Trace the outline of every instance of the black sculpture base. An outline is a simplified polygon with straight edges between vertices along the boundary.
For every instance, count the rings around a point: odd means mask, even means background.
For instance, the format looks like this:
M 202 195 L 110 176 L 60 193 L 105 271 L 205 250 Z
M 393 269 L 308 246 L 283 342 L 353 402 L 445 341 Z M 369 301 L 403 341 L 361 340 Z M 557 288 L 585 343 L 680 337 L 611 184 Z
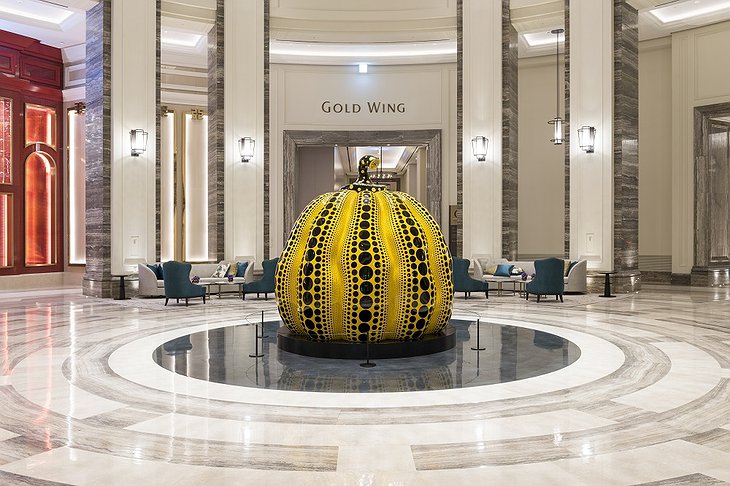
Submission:
M 451 325 L 447 325 L 439 335 L 427 335 L 416 341 L 387 341 L 376 343 L 356 343 L 341 341 L 331 341 L 327 342 L 313 341 L 306 337 L 293 334 L 284 325 L 277 330 L 277 340 L 278 348 L 284 351 L 306 356 L 322 358 L 349 359 L 373 359 L 404 358 L 432 354 L 448 350 L 454 347 L 456 343 L 456 331 Z

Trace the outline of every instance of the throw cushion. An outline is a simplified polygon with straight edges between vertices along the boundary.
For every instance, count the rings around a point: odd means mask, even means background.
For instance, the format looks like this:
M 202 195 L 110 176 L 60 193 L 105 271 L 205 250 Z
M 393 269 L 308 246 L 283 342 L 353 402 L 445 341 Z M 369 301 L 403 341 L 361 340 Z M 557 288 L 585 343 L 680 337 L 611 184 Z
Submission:
M 221 263 L 219 263 L 216 269 L 211 276 L 211 277 L 216 278 L 223 278 L 225 277 L 229 267 L 229 264 Z
M 248 262 L 238 262 L 237 269 L 235 276 L 238 277 L 244 277 L 248 264 Z
M 499 264 L 494 274 L 496 276 L 500 276 L 509 277 L 512 269 L 514 265 L 510 264 Z
M 229 267 L 227 272 L 227 276 L 233 276 L 235 277 L 237 273 L 237 270 L 238 262 L 232 262 Z
M 512 268 L 511 272 L 510 272 L 512 276 L 517 276 L 522 274 L 523 273 L 523 269 L 515 266 L 515 267 Z
M 563 271 L 564 276 L 567 276 L 570 266 L 570 261 L 568 260 L 564 260 L 564 273 Z
M 488 274 L 494 275 L 497 270 L 498 265 L 491 265 L 486 268 L 485 273 Z
M 163 280 L 163 268 L 161 264 L 147 264 L 147 267 L 151 269 L 155 275 L 157 280 Z

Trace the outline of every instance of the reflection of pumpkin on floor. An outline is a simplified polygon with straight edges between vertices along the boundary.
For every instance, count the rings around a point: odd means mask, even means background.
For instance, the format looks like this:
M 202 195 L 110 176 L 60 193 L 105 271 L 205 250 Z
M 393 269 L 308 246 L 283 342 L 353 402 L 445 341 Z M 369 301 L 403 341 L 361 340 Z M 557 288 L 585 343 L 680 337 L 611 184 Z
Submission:
M 379 342 L 386 340 L 411 340 L 443 330 L 450 318 L 453 299 L 451 257 L 439 227 L 427 210 L 414 198 L 406 193 L 391 191 L 371 181 L 367 170 L 376 168 L 380 161 L 375 156 L 364 156 L 359 160 L 357 181 L 337 191 L 318 196 L 303 211 L 294 226 L 277 268 L 276 283 L 277 302 L 282 319 L 292 332 L 322 341 L 338 340 Z

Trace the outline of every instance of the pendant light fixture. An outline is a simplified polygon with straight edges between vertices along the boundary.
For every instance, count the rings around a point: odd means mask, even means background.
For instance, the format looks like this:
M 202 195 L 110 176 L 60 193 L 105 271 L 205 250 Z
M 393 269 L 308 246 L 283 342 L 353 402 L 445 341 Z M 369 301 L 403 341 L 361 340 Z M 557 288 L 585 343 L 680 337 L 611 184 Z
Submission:
M 554 118 L 547 123 L 553 125 L 554 131 L 554 137 L 550 140 L 556 145 L 561 145 L 563 142 L 563 127 L 562 129 L 563 120 L 560 116 L 559 105 L 560 107 L 560 84 L 559 77 L 560 73 L 559 58 L 559 41 L 560 35 L 564 33 L 564 29 L 562 28 L 551 30 L 550 33 L 556 35 L 556 114 Z

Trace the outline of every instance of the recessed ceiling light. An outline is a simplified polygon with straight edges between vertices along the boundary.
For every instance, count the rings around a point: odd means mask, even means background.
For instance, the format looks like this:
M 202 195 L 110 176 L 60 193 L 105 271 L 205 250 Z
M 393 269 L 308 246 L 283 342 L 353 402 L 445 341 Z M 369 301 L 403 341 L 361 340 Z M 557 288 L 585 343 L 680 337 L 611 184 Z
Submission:
M 0 11 L 11 15 L 54 24 L 59 25 L 75 14 L 72 10 L 63 7 L 45 3 L 41 4 L 33 1 L 0 0 Z
M 669 23 L 718 12 L 726 9 L 730 9 L 730 1 L 726 0 L 687 0 L 648 10 L 651 14 L 663 23 Z
M 276 55 L 303 56 L 336 57 L 383 58 L 392 57 L 426 56 L 441 55 L 456 55 L 456 41 L 441 42 L 435 45 L 431 42 L 413 43 L 395 43 L 374 45 L 370 44 L 359 44 L 309 43 L 278 41 L 272 41 L 270 53 Z
M 527 43 L 529 47 L 539 47 L 549 45 L 555 45 L 556 37 L 555 35 L 548 31 L 543 32 L 539 32 L 525 33 L 521 35 Z M 558 42 L 564 42 L 565 36 L 563 33 L 558 36 Z

